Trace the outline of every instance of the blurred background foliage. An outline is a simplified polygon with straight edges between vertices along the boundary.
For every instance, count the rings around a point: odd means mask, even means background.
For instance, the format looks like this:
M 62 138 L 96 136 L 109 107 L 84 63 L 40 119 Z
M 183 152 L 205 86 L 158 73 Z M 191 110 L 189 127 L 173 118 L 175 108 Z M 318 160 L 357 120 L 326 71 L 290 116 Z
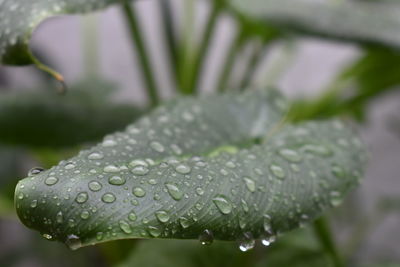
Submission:
M 149 241 L 133 240 L 113 242 L 72 252 L 62 245 L 46 241 L 21 225 L 14 214 L 13 193 L 17 180 L 25 175 L 32 166 L 40 165 L 46 168 L 94 143 L 107 134 L 119 130 L 162 101 L 161 93 L 163 89 L 156 81 L 143 28 L 137 15 L 134 5 L 122 4 L 121 15 L 125 18 L 134 53 L 137 53 L 139 66 L 148 98 L 148 104 L 139 106 L 127 101 L 121 103 L 113 99 L 117 89 L 114 83 L 103 77 L 97 67 L 96 20 L 84 22 L 85 71 L 82 75 L 81 82 L 70 84 L 66 95 L 56 94 L 55 83 L 41 72 L 33 71 L 42 85 L 35 90 L 16 90 L 9 84 L 6 73 L 0 68 L 0 236 L 18 235 L 18 238 L 0 241 L 0 266 L 208 266 L 339 266 L 334 257 L 341 257 L 347 266 L 400 266 L 392 262 L 400 261 L 399 255 L 384 259 L 370 259 L 377 263 L 366 265 L 359 253 L 371 234 L 385 219 L 388 214 L 398 213 L 400 208 L 400 196 L 386 196 L 376 203 L 373 214 L 366 213 L 359 205 L 357 194 L 353 195 L 343 207 L 334 210 L 328 216 L 335 229 L 344 230 L 345 236 L 335 236 L 341 256 L 334 255 L 333 244 L 325 244 L 313 233 L 318 227 L 305 227 L 278 238 L 277 242 L 267 248 L 258 244 L 255 249 L 243 254 L 234 244 L 218 242 L 209 247 L 201 247 L 196 241 L 155 240 Z M 182 94 L 187 95 L 200 93 L 202 80 L 208 73 L 207 56 L 214 45 L 213 39 L 220 21 L 228 17 L 235 25 L 235 33 L 225 50 L 225 56 L 220 64 L 221 68 L 214 87 L 208 90 L 214 92 L 239 91 L 249 87 L 276 87 L 285 70 L 293 61 L 297 39 L 304 32 L 296 33 L 267 22 L 252 19 L 232 11 L 225 0 L 182 0 L 182 22 L 177 26 L 176 11 L 168 0 L 158 2 L 169 66 L 169 72 L 173 81 L 176 95 Z M 348 63 L 322 93 L 312 98 L 295 98 L 287 118 L 294 121 L 335 116 L 352 117 L 362 124 L 367 123 L 369 106 L 379 97 L 400 87 L 400 51 L 378 44 L 358 44 L 361 52 L 358 58 Z M 263 84 L 256 79 L 256 74 L 264 71 L 263 64 L 272 47 L 278 44 L 282 49 L 281 54 L 266 74 L 262 72 Z M 202 31 L 194 31 L 194 17 L 197 2 L 207 2 L 209 11 L 205 16 Z M 388 120 L 390 128 L 396 133 L 400 133 L 400 116 L 393 114 Z M 43 50 L 34 51 L 42 61 L 57 69 Z M 387 2 L 392 5 L 395 1 L 381 1 L 383 6 Z

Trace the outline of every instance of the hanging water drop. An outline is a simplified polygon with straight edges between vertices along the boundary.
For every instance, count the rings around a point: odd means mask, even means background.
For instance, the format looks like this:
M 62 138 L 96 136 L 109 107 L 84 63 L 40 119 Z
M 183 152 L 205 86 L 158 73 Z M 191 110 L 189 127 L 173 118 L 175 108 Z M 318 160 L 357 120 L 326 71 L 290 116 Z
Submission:
M 244 234 L 242 240 L 240 242 L 239 247 L 241 251 L 245 252 L 254 248 L 255 244 L 255 241 L 251 233 L 249 232 L 248 232 Z
M 202 245 L 211 245 L 213 243 L 214 239 L 214 238 L 213 234 L 211 230 L 206 229 L 206 230 L 203 231 L 199 237 L 199 241 L 201 244 Z
M 67 240 L 66 239 L 65 244 L 72 250 L 76 250 L 83 246 L 82 245 L 80 238 L 78 236 L 71 234 L 72 235 L 68 235 Z

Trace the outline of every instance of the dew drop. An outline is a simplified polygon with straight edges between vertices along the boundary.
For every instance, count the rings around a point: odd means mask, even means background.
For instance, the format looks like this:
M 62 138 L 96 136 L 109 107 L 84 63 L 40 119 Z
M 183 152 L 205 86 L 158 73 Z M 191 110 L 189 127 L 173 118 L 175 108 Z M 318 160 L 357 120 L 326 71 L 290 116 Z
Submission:
M 99 160 L 104 158 L 104 155 L 100 153 L 96 152 L 92 152 L 94 153 L 89 154 L 88 159 L 91 160 Z
M 128 218 L 130 221 L 136 221 L 137 220 L 137 216 L 135 212 L 133 212 L 133 211 L 129 213 Z
M 160 222 L 164 223 L 168 222 L 170 218 L 169 214 L 165 211 L 157 211 L 155 214 L 157 218 Z
M 249 232 L 248 232 L 244 234 L 242 240 L 240 241 L 239 248 L 241 251 L 245 252 L 254 248 L 255 244 L 255 241 L 251 233 Z
M 42 238 L 43 237 L 48 240 L 53 240 L 53 236 L 49 234 L 42 234 Z
M 270 169 L 273 174 L 278 178 L 280 179 L 284 179 L 285 177 L 286 176 L 284 171 L 283 168 L 277 165 L 273 164 L 274 165 L 270 165 Z
M 332 191 L 331 193 L 330 191 L 330 202 L 332 206 L 336 207 L 340 205 L 343 201 L 342 197 L 341 196 L 340 192 L 336 191 Z
M 127 234 L 131 234 L 132 232 L 132 230 L 128 222 L 124 221 L 125 220 L 120 220 L 119 223 L 120 228 L 123 232 Z
M 102 189 L 102 185 L 98 182 L 96 181 L 93 181 L 89 182 L 88 186 L 90 190 L 96 192 L 101 190 Z
M 269 246 L 274 242 L 276 241 L 276 237 L 275 235 L 272 235 L 264 237 L 261 239 L 261 243 L 265 246 Z
M 103 171 L 107 173 L 116 173 L 120 172 L 120 168 L 116 166 L 112 165 L 107 165 L 109 166 L 104 167 Z
M 180 217 L 179 220 L 179 222 L 182 227 L 183 228 L 185 229 L 189 227 L 190 226 L 190 222 L 189 219 L 188 219 L 184 217 Z
M 35 199 L 33 200 L 32 201 L 30 205 L 31 208 L 36 208 L 37 206 L 38 201 Z
M 70 170 L 75 168 L 76 166 L 72 163 L 70 162 L 66 164 L 64 168 L 67 170 Z
M 28 173 L 28 176 L 31 177 L 39 174 L 44 171 L 44 169 L 40 167 L 34 167 L 36 168 L 32 168 Z
M 117 198 L 113 195 L 115 194 L 109 193 L 107 193 L 102 196 L 102 201 L 106 203 L 113 203 L 116 199 Z
M 88 199 L 88 194 L 86 192 L 82 192 L 78 194 L 75 200 L 76 202 L 81 204 L 86 202 Z
M 199 237 L 199 241 L 201 244 L 202 245 L 211 245 L 213 243 L 214 239 L 214 238 L 213 234 L 211 230 L 206 229 L 206 230 L 203 231 Z
M 196 189 L 196 193 L 200 196 L 202 196 L 204 194 L 204 190 L 200 187 L 197 187 Z
M 161 153 L 165 151 L 165 150 L 164 146 L 161 143 L 154 141 L 150 143 L 150 147 L 157 152 Z
M 177 185 L 170 183 L 165 184 L 166 187 L 170 196 L 175 200 L 177 201 L 181 200 L 183 196 L 183 192 L 181 191 Z
M 60 210 L 56 215 L 56 222 L 60 224 L 63 223 L 64 220 L 63 215 L 63 214 Z
M 67 240 L 66 239 L 65 244 L 72 250 L 76 250 L 83 246 L 82 245 L 80 238 L 78 236 L 71 234 L 73 235 L 68 235 Z
M 226 214 L 224 215 L 231 213 L 232 209 L 232 204 L 227 199 L 225 196 L 220 195 L 216 197 L 213 200 L 214 203 L 222 214 Z
M 247 177 L 244 177 L 243 179 L 245 182 L 247 188 L 251 193 L 252 191 L 252 193 L 256 191 L 256 186 L 255 182 L 251 179 Z
M 135 187 L 132 192 L 133 192 L 133 194 L 137 197 L 144 197 L 146 195 L 146 191 L 143 188 L 139 187 Z
M 118 144 L 117 143 L 117 142 L 111 139 L 106 139 L 108 140 L 104 140 L 102 144 L 104 147 L 112 147 Z
M 302 161 L 302 156 L 297 151 L 290 149 L 282 149 L 280 150 L 279 151 L 279 155 L 286 159 L 287 160 L 294 163 L 297 163 Z
M 161 235 L 162 231 L 157 227 L 153 226 L 149 226 L 148 229 L 149 234 L 154 237 L 159 237 Z
M 180 165 L 176 166 L 175 170 L 179 173 L 182 174 L 189 174 L 191 172 L 191 168 L 189 166 L 182 164 L 178 164 Z
M 345 173 L 344 169 L 340 166 L 336 164 L 335 163 L 332 167 L 332 174 L 336 175 L 335 176 L 339 178 L 343 178 L 345 177 Z
M 142 176 L 146 175 L 149 171 L 149 170 L 146 166 L 142 165 L 138 165 L 132 169 L 131 172 L 135 175 Z
M 87 210 L 83 211 L 82 212 L 80 216 L 83 220 L 85 220 L 89 218 L 90 216 L 90 215 L 89 211 L 85 211 Z
M 112 185 L 122 185 L 126 183 L 126 179 L 122 177 L 118 176 L 113 176 L 109 178 L 108 182 Z
M 58 181 L 58 178 L 54 177 L 55 176 L 51 176 L 47 178 L 46 177 L 45 184 L 49 186 L 55 185 Z

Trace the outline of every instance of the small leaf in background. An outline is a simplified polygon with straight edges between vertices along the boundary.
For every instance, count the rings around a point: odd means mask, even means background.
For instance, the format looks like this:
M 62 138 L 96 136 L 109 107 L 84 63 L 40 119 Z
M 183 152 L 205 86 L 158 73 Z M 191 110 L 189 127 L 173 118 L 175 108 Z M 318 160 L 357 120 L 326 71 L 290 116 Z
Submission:
M 250 249 L 254 246 L 254 239 L 264 239 L 268 243 L 278 234 L 298 227 L 314 219 L 329 207 L 339 205 L 345 196 L 360 180 L 365 157 L 361 143 L 351 130 L 340 121 L 317 121 L 294 125 L 287 125 L 280 123 L 284 115 L 286 101 L 274 91 L 250 91 L 243 94 L 231 94 L 178 100 L 159 108 L 122 132 L 107 136 L 102 143 L 46 171 L 29 177 L 21 181 L 16 188 L 15 203 L 19 217 L 24 224 L 42 233 L 46 238 L 64 242 L 72 249 L 117 239 L 144 238 L 201 239 L 203 243 L 212 243 L 213 239 L 239 242 L 243 251 Z
M 253 18 L 263 19 L 269 24 L 290 32 L 296 32 L 310 34 L 323 37 L 366 43 L 379 44 L 400 49 L 400 5 L 394 1 L 390 2 L 374 1 L 329 1 L 307 0 L 232 0 L 228 3 L 238 12 Z
M 141 113 L 139 109 L 129 104 L 116 104 L 111 99 L 111 94 L 115 88 L 112 84 L 102 81 L 89 81 L 72 86 L 66 95 L 59 95 L 50 91 L 37 90 L 30 92 L 11 92 L 7 94 L 0 94 L 0 143 L 31 147 L 68 147 L 77 145 L 87 142 L 95 141 L 107 134 L 121 129 L 136 119 Z
M 32 54 L 29 45 L 32 33 L 39 24 L 48 18 L 59 15 L 68 14 L 86 13 L 92 11 L 102 9 L 112 4 L 121 2 L 121 0 L 76 0 L 72 1 L 66 0 L 57 0 L 53 1 L 43 0 L 28 1 L 20 0 L 0 0 L 0 16 L 1 20 L 0 27 L 0 63 L 12 65 L 25 65 L 35 63 L 38 67 L 51 74 L 59 81 L 63 81 L 63 79 L 59 74 L 40 63 Z

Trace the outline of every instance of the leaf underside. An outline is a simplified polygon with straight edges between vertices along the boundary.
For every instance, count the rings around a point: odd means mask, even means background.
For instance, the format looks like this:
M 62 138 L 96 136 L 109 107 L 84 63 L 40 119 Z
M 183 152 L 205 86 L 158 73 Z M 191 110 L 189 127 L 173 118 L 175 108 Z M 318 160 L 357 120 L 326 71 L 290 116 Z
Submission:
M 68 14 L 74 14 L 85 13 L 102 9 L 112 4 L 120 2 L 123 0 L 39 0 L 32 1 L 19 0 L 0 0 L 0 63 L 12 65 L 25 65 L 34 63 L 36 61 L 29 48 L 29 42 L 33 31 L 42 21 L 53 16 Z
M 253 17 L 263 19 L 271 25 L 291 31 L 298 31 L 319 36 L 364 43 L 378 44 L 400 49 L 400 5 L 394 1 L 390 2 L 374 1 L 328 1 L 306 0 L 251 0 L 247 1 L 237 0 L 231 0 L 230 3 L 232 7 L 240 13 Z
M 309 122 L 297 125 L 281 125 L 285 103 L 284 99 L 274 92 L 251 91 L 246 93 L 204 97 L 199 99 L 187 98 L 176 101 L 159 108 L 122 132 L 106 137 L 102 143 L 46 171 L 26 178 L 16 186 L 15 203 L 18 215 L 25 225 L 42 233 L 48 238 L 65 242 L 73 249 L 110 240 L 133 238 L 156 238 L 197 239 L 207 229 L 215 239 L 230 241 L 245 238 L 260 238 L 292 229 L 318 216 L 327 207 L 338 205 L 349 190 L 359 183 L 365 157 L 361 142 L 345 124 L 338 120 Z

